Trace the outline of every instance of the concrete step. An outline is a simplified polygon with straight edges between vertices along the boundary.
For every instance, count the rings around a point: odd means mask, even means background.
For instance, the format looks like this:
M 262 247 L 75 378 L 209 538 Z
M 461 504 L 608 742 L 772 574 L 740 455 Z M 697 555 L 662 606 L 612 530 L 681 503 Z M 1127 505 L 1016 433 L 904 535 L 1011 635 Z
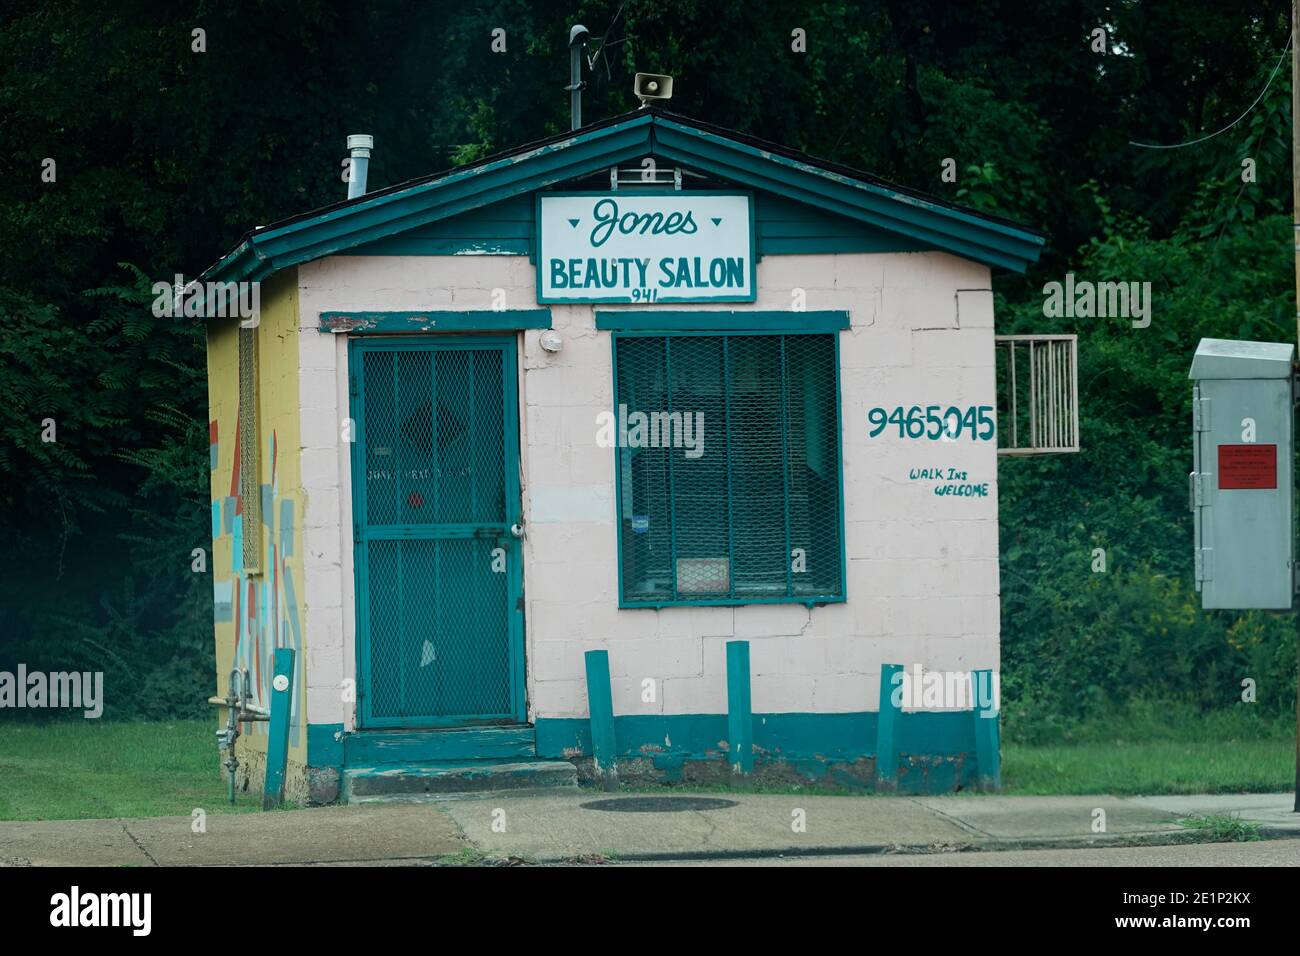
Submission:
M 515 762 L 475 761 L 456 763 L 407 764 L 346 768 L 343 775 L 342 799 L 349 803 L 388 800 L 434 799 L 466 793 L 501 791 L 577 789 L 577 772 L 573 763 L 557 760 L 532 760 Z
M 343 736 L 345 766 L 366 767 L 387 764 L 424 764 L 493 759 L 526 760 L 535 757 L 535 731 L 531 726 L 483 726 L 415 731 L 360 731 Z

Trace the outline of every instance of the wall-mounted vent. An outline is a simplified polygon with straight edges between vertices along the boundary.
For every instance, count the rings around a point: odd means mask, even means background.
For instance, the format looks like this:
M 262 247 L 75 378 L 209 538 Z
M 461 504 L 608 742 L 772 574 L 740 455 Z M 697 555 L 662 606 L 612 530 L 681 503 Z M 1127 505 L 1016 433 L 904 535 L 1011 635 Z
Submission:
M 245 574 L 257 574 L 261 571 L 262 521 L 260 473 L 260 436 L 258 406 L 258 382 L 257 329 L 241 326 L 238 331 L 238 367 L 239 389 L 238 424 L 239 462 L 239 487 L 242 521 L 242 569 Z
M 610 167 L 610 185 L 612 190 L 642 187 L 669 187 L 680 190 L 682 186 L 683 173 L 680 168 L 657 166 L 648 161 L 646 165 L 634 167 Z
M 1078 404 L 1077 335 L 1019 335 L 995 336 L 997 355 L 999 438 L 998 455 L 1025 455 L 1071 453 L 1080 451 Z

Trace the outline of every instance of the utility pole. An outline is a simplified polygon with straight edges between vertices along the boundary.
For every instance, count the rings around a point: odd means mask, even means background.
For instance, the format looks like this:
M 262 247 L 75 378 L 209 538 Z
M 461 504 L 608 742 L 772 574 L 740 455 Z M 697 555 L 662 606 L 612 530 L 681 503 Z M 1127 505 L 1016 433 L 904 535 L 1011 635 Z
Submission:
M 1300 41 L 1300 0 L 1291 0 L 1292 94 L 1293 230 L 1295 263 L 1297 344 L 1300 348 Z M 1297 618 L 1296 769 L 1293 811 L 1300 814 L 1300 612 Z

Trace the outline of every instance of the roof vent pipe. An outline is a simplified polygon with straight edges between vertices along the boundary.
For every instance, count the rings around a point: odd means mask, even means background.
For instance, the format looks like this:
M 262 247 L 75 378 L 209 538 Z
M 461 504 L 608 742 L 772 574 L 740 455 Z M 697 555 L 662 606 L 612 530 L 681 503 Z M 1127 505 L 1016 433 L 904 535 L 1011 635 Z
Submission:
M 570 64 L 570 84 L 564 88 L 570 92 L 571 118 L 571 130 L 578 130 L 582 124 L 581 92 L 584 86 L 581 75 L 583 52 L 589 38 L 589 32 L 585 26 L 576 25 L 571 28 L 569 36 Z
M 347 199 L 351 199 L 366 194 L 369 159 L 373 145 L 373 136 L 366 134 L 352 134 L 347 137 L 347 145 L 350 152 L 350 160 Z

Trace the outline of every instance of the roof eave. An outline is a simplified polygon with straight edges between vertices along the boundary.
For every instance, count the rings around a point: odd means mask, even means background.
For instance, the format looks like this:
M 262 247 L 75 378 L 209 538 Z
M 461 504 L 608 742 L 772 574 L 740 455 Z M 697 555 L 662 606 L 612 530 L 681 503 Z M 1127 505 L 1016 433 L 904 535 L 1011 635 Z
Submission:
M 748 142 L 647 109 L 426 179 L 396 186 L 286 220 L 246 235 L 235 249 L 199 276 L 204 280 L 260 280 L 277 271 L 452 216 L 521 193 L 543 189 L 617 163 L 654 153 L 753 188 L 768 190 L 999 269 L 1022 272 L 1039 258 L 1046 238 L 1030 230 L 934 201 L 876 180 L 852 176 L 829 163 L 829 168 Z

